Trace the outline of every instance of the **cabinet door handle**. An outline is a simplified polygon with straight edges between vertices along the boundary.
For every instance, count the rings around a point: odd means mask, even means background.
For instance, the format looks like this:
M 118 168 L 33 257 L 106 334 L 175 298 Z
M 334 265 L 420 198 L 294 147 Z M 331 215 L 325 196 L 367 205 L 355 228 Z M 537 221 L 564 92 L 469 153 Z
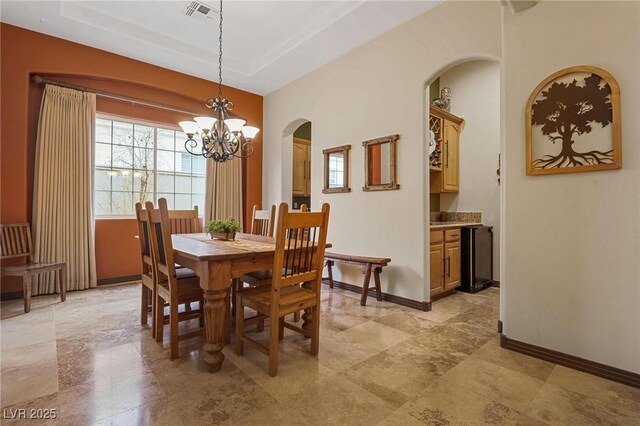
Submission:
M 449 163 L 449 153 L 448 144 L 448 140 L 445 141 L 446 158 L 446 162 L 445 166 L 448 167 Z
M 446 258 L 447 262 L 447 276 L 450 277 L 451 277 L 451 270 L 450 266 L 451 266 L 450 256 L 449 256 Z

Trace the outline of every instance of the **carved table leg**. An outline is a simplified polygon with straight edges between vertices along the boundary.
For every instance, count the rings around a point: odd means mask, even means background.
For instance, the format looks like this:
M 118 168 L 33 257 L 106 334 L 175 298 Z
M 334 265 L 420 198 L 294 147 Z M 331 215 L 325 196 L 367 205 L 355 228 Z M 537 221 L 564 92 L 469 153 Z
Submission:
M 225 330 L 227 310 L 225 304 L 227 300 L 227 290 L 204 290 L 205 308 L 204 312 L 205 320 L 206 338 L 207 342 L 204 346 L 205 354 L 204 358 L 208 371 L 212 373 L 219 371 L 225 357 L 223 353 L 221 352 L 225 345 Z

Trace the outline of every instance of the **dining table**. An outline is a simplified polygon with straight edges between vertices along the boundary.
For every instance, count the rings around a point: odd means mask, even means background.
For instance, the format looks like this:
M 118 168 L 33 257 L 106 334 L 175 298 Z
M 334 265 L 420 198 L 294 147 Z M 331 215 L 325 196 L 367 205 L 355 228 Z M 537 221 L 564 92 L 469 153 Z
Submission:
M 229 338 L 229 304 L 232 279 L 237 278 L 249 272 L 272 269 L 275 255 L 275 238 L 237 232 L 234 240 L 213 239 L 206 233 L 195 234 L 173 234 L 172 239 L 175 262 L 194 271 L 199 278 L 200 284 L 204 292 L 204 322 L 206 339 L 204 361 L 209 372 L 213 373 L 219 371 L 225 358 L 222 351 Z

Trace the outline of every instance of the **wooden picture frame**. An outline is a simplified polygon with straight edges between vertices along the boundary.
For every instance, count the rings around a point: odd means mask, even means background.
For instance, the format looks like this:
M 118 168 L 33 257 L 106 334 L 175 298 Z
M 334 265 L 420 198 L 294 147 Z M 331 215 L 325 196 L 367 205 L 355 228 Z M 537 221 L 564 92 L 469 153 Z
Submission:
M 526 137 L 526 175 L 536 175 L 583 172 L 618 169 L 622 167 L 621 134 L 620 88 L 611 74 L 600 68 L 592 66 L 574 66 L 557 71 L 541 82 L 534 90 L 528 100 L 525 113 Z
M 324 193 L 342 193 L 351 192 L 349 185 L 349 152 L 351 148 L 351 145 L 345 145 L 326 149 L 322 151 L 324 156 L 324 187 L 322 191 Z M 341 154 L 343 159 L 343 179 L 342 186 L 330 186 L 330 161 L 332 154 Z
M 401 188 L 397 181 L 397 142 L 401 136 L 396 134 L 361 142 L 364 148 L 365 184 L 362 191 L 372 191 L 397 190 Z M 381 161 L 382 154 L 376 155 L 374 150 L 379 153 L 386 144 L 388 144 L 388 174 L 388 182 L 384 181 L 380 178 L 376 179 L 376 174 L 383 175 L 385 166 Z

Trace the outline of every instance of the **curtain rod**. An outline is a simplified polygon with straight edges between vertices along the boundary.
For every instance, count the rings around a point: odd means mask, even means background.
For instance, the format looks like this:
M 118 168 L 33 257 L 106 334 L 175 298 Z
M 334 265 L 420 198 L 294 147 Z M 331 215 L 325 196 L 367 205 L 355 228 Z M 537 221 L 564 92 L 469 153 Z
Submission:
M 37 84 L 50 84 L 58 86 L 96 94 L 97 96 L 140 105 L 166 110 L 193 115 L 202 115 L 202 113 L 176 108 L 166 104 L 155 103 L 137 98 L 120 95 L 113 93 L 89 88 L 72 84 L 44 78 L 38 75 L 34 75 L 31 80 Z

